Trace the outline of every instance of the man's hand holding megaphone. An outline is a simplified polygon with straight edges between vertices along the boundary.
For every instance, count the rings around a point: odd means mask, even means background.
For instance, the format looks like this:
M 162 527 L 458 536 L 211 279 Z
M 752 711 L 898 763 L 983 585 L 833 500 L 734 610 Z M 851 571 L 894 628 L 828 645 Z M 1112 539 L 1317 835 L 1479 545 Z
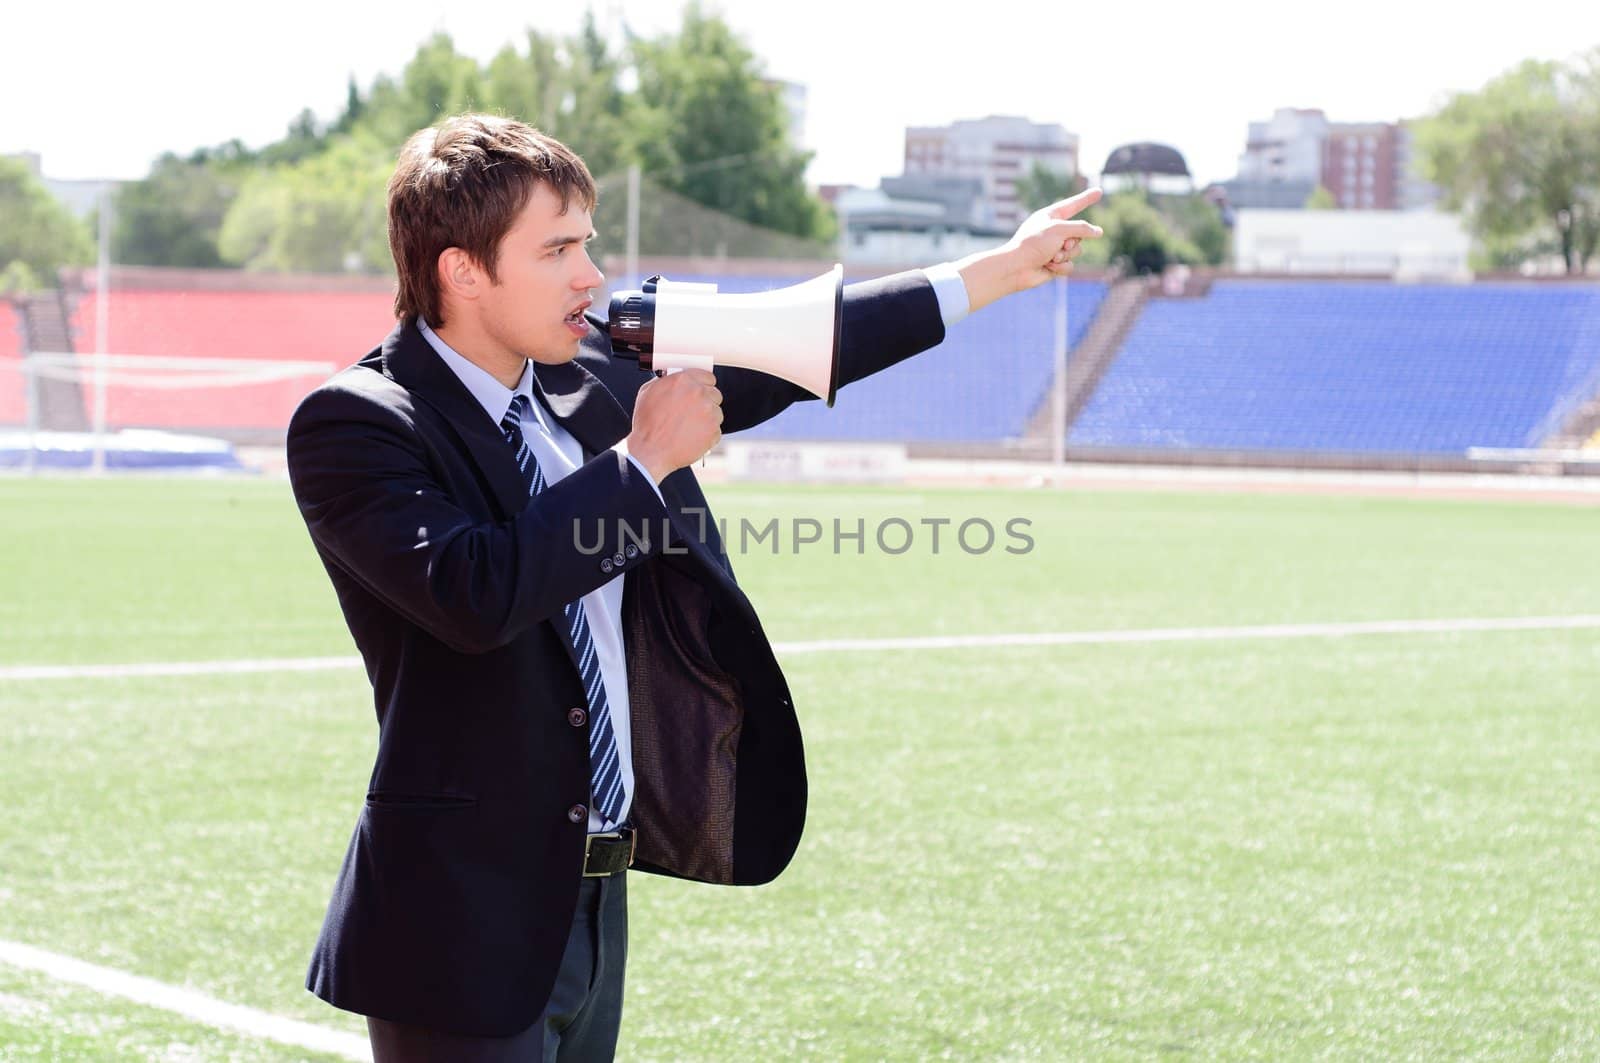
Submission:
M 645 468 L 657 483 L 676 470 L 689 465 L 707 453 L 721 438 L 722 398 L 713 372 L 697 369 L 684 369 L 645 381 L 637 394 L 633 414 L 632 430 L 627 440 L 627 452 Z

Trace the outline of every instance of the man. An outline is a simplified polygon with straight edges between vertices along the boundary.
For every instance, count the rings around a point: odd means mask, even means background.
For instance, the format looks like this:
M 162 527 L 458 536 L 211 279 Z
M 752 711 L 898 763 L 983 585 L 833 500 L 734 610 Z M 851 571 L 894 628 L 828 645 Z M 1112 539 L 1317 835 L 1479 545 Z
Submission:
M 795 708 L 754 610 L 737 586 L 690 466 L 728 431 L 760 423 L 807 394 L 780 380 L 741 370 L 687 371 L 656 379 L 612 359 L 599 320 L 586 315 L 603 278 L 586 253 L 596 192 L 584 163 L 562 145 L 513 120 L 466 114 L 414 135 L 402 151 L 389 188 L 389 235 L 398 273 L 397 326 L 381 346 L 308 396 L 289 425 L 288 458 L 294 493 L 366 665 L 380 722 L 376 764 L 308 975 L 308 988 L 333 1004 L 366 1015 L 377 1060 L 609 1059 L 615 1047 L 624 984 L 627 867 L 729 885 L 767 882 L 782 870 L 799 844 L 806 777 Z M 1069 272 L 1080 241 L 1101 233 L 1072 215 L 1099 199 L 1096 189 L 1031 217 L 1005 247 L 954 263 L 846 288 L 840 381 L 850 383 L 942 341 L 945 324 L 1000 297 Z

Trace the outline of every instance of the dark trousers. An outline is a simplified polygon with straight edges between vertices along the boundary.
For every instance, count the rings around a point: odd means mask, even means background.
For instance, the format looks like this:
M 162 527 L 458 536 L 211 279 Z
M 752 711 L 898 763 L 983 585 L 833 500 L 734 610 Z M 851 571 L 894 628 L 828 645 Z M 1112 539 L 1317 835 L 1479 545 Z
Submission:
M 485 1038 L 451 1034 L 369 1017 L 368 1022 L 375 1063 L 557 1063 L 602 1063 L 613 1060 L 622 1010 L 627 947 L 626 871 L 612 876 L 584 879 L 580 888 L 577 910 L 552 994 L 541 1017 L 523 1033 L 507 1038 Z

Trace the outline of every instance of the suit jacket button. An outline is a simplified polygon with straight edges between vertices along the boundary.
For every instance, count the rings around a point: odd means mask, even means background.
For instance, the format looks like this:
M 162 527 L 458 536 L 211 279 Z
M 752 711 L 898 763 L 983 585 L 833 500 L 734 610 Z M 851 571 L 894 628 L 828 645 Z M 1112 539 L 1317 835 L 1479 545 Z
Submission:
M 614 566 L 619 567 L 624 566 L 626 559 L 623 553 L 619 551 L 611 559 Z
M 568 819 L 573 823 L 578 823 L 583 822 L 587 819 L 588 811 L 585 805 L 579 804 L 570 807 L 567 813 Z
M 610 574 L 614 568 L 614 561 L 610 558 L 603 558 L 600 563 L 600 568 L 603 573 Z
M 627 558 L 632 559 L 637 557 L 639 551 L 637 546 L 633 544 L 626 545 L 625 552 Z
M 587 719 L 587 714 L 584 709 L 577 707 L 570 709 L 567 715 L 567 720 L 572 727 L 577 728 L 584 726 Z

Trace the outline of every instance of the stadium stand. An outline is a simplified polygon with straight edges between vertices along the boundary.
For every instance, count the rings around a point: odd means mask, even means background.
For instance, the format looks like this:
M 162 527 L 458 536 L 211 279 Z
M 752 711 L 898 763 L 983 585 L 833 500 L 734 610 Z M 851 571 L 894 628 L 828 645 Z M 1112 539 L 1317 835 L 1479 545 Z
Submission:
M 1600 293 L 1592 287 L 1495 284 L 1436 286 L 1335 282 L 1218 280 L 1205 298 L 1151 299 L 1092 397 L 1068 432 L 1071 446 L 1148 450 L 1291 451 L 1361 454 L 1459 454 L 1473 447 L 1516 448 L 1540 445 L 1563 410 L 1583 399 L 1600 371 Z
M 1540 427 L 1541 445 L 1554 449 L 1570 449 L 1593 446 L 1596 437 L 1600 437 L 1600 359 L 1596 359 L 1584 381 L 1554 406 Z M 1590 313 L 1584 319 L 1574 345 L 1575 351 L 1600 351 L 1600 313 Z
M 43 290 L 20 295 L 13 300 L 13 306 L 21 320 L 25 364 L 31 371 L 41 367 L 40 355 L 74 360 L 72 334 L 68 318 L 68 303 L 59 290 Z M 89 425 L 81 382 L 72 364 L 49 366 L 52 372 L 42 375 L 30 374 L 24 385 L 33 408 L 29 411 L 37 428 L 49 431 L 84 431 Z
M 1593 400 L 1600 387 L 1600 290 L 1593 286 L 1496 283 L 1454 286 L 1304 279 L 1217 279 L 1197 295 L 1108 300 L 1109 282 L 1090 276 L 1068 282 L 1069 341 L 1082 361 L 1100 333 L 1111 356 L 1081 381 L 1085 401 L 1072 400 L 1068 444 L 1077 453 L 1186 450 L 1284 454 L 1459 455 L 1471 447 L 1522 449 L 1566 437 L 1580 447 L 1594 434 Z M 1049 432 L 1056 292 L 1049 284 L 992 306 L 953 327 L 941 346 L 891 371 L 842 390 L 832 411 L 819 402 L 799 403 L 745 439 L 882 441 L 990 448 Z M 127 270 L 111 291 L 109 347 L 114 353 L 182 358 L 323 361 L 342 368 L 368 350 L 391 328 L 391 288 L 384 280 Z M 296 403 L 319 379 L 306 377 L 222 388 L 164 389 L 119 382 L 108 395 L 108 425 L 208 433 L 242 441 L 279 437 Z M 0 302 L 0 424 L 20 424 L 27 413 L 20 386 L 8 382 L 4 366 L 22 364 L 21 319 L 12 304 Z M 716 275 L 677 268 L 660 270 L 677 280 L 714 281 L 724 293 L 785 287 L 814 275 L 772 270 Z M 81 352 L 95 349 L 96 296 L 92 290 L 73 301 L 74 346 Z M 1126 320 L 1109 327 L 1123 301 Z
M 186 290 L 112 287 L 107 349 L 116 354 L 188 358 L 228 358 L 295 361 L 327 361 L 341 367 L 353 362 L 382 339 L 392 325 L 392 294 L 386 290 Z M 153 427 L 237 434 L 241 430 L 282 432 L 297 402 L 318 381 L 296 378 L 217 389 L 169 390 L 118 384 L 108 389 L 107 418 L 109 428 Z M 80 351 L 95 349 L 96 293 L 90 292 L 79 300 L 72 320 Z
M 21 371 L 23 348 L 20 317 L 10 301 L 0 298 L 0 425 L 22 426 L 26 419 L 25 382 Z
M 818 402 L 800 402 L 762 426 L 741 434 L 741 438 L 799 440 L 807 439 L 960 443 L 1000 441 L 1021 438 L 1045 397 L 1054 375 L 1055 286 L 1048 284 L 1002 301 L 954 325 L 940 346 L 887 372 L 857 383 L 840 392 L 833 410 Z M 1068 281 L 1068 347 L 1081 341 L 1109 287 L 1100 280 Z M 718 290 L 736 291 L 731 284 Z

